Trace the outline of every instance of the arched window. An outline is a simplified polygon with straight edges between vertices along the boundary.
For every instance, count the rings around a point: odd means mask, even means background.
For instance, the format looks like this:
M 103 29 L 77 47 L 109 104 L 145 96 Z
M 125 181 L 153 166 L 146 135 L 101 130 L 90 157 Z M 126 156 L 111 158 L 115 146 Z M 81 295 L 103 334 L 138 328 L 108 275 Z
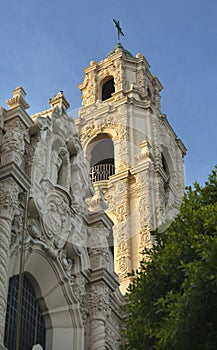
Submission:
M 115 173 L 114 160 L 114 147 L 112 139 L 106 134 L 103 134 L 99 135 L 89 144 L 88 149 L 90 160 L 90 173 L 91 179 L 93 182 L 100 181 L 105 181 L 109 179 L 109 176 L 113 175 Z
M 45 336 L 46 334 L 45 321 L 43 316 L 37 299 L 32 285 L 25 275 L 23 281 L 22 304 L 21 308 L 20 331 L 20 339 L 19 350 L 32 350 L 33 344 L 40 344 L 45 350 Z M 9 284 L 7 310 L 5 328 L 4 344 L 8 350 L 12 350 L 16 349 L 16 328 L 17 320 L 18 302 L 18 298 L 19 276 L 14 276 L 10 279 Z
M 112 97 L 112 94 L 115 92 L 114 79 L 113 77 L 110 77 L 109 80 L 108 80 L 103 84 L 102 89 L 102 101 L 104 101 Z

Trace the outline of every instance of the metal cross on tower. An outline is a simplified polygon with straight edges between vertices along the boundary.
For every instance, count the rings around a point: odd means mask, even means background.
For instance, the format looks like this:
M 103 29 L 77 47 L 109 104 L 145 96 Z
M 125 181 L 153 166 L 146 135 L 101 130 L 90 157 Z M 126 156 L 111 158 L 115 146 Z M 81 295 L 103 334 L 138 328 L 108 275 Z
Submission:
M 118 42 L 120 42 L 120 35 L 124 36 L 124 34 L 120 26 L 120 22 L 114 19 L 113 18 L 113 22 L 114 22 L 118 32 Z

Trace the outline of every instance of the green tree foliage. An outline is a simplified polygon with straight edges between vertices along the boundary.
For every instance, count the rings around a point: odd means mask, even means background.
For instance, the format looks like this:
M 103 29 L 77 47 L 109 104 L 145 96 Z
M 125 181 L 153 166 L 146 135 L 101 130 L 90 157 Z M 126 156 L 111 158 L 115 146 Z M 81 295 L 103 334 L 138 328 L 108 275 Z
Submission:
M 209 177 L 204 187 L 194 184 L 194 188 L 187 189 L 179 214 L 175 220 L 164 233 L 153 232 L 156 244 L 151 250 L 145 250 L 144 257 L 139 270 L 132 274 L 134 278 L 128 289 L 127 302 L 124 310 L 128 316 L 123 323 L 123 337 L 128 340 L 123 349 L 140 350 L 212 350 L 217 349 L 217 166 Z

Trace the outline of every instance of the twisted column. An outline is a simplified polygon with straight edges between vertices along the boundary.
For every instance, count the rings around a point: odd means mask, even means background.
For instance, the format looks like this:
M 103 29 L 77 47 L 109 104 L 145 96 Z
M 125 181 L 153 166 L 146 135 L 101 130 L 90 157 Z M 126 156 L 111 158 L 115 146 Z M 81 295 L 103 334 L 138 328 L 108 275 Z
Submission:
M 108 287 L 104 285 L 104 283 L 100 282 L 91 286 L 89 292 L 88 304 L 90 319 L 90 350 L 106 350 L 105 344 L 106 332 L 106 319 L 110 313 L 109 302 L 109 292 Z
M 7 303 L 8 282 L 9 258 L 10 237 L 11 229 L 11 224 L 9 219 L 1 218 L 0 219 L 0 289 L 1 293 L 0 302 L 0 344 L 3 344 L 4 337 L 5 319 Z
M 103 320 L 97 319 L 96 320 L 95 318 L 91 320 L 90 325 L 91 341 L 90 350 L 105 350 L 105 324 Z

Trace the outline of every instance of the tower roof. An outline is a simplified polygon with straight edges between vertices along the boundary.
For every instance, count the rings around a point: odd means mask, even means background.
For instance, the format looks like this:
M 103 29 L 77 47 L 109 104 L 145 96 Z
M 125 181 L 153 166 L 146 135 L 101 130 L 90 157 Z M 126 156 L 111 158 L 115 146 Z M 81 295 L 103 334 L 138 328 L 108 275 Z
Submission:
M 120 41 L 120 36 L 124 36 L 124 34 L 120 25 L 120 22 L 117 20 L 113 19 L 113 21 L 115 24 L 117 31 L 118 37 L 118 41 L 114 49 L 107 54 L 106 58 L 110 57 L 111 55 L 115 54 L 117 49 L 121 49 L 121 52 L 122 50 L 124 54 L 128 56 L 133 57 L 133 55 L 127 50 L 123 47 Z
M 121 49 L 124 53 L 124 54 L 128 56 L 133 57 L 133 55 L 129 52 L 131 51 L 129 51 L 123 47 L 123 45 L 119 42 L 118 42 L 112 51 L 109 52 L 106 56 L 106 58 L 110 57 L 110 56 L 115 54 L 117 49 Z

